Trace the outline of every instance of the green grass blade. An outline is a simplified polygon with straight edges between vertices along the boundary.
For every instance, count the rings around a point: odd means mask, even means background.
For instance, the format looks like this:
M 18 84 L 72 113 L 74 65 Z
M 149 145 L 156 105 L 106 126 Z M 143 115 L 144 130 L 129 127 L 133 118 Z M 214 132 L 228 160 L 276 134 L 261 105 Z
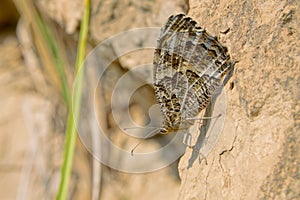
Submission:
M 78 121 L 80 110 L 81 101 L 82 87 L 84 75 L 84 71 L 82 68 L 86 53 L 86 46 L 87 42 L 89 21 L 90 13 L 90 0 L 85 0 L 84 3 L 85 3 L 84 14 L 81 23 L 80 35 L 77 54 L 76 65 L 75 73 L 77 81 L 73 91 L 73 98 L 69 104 L 69 112 L 66 133 L 66 138 L 64 150 L 64 159 L 61 171 L 61 180 L 56 199 L 60 200 L 65 200 L 67 197 L 69 184 L 72 171 L 73 160 L 75 148 L 76 140 L 76 127 L 74 121 Z
M 32 29 L 33 41 L 35 43 L 35 47 L 45 68 L 45 72 L 49 79 L 55 87 L 60 89 L 62 93 L 63 98 L 66 103 L 69 103 L 70 93 L 69 86 L 65 70 L 65 64 L 63 60 L 56 40 L 54 36 L 47 25 L 42 17 L 36 10 L 32 2 L 29 2 L 25 0 L 13 0 L 20 14 L 26 23 L 30 24 Z
M 70 101 L 70 96 L 69 87 L 66 74 L 65 71 L 65 65 L 60 55 L 61 55 L 57 43 L 55 39 L 42 17 L 41 17 L 37 14 L 38 15 L 36 19 L 40 30 L 42 31 L 42 35 L 44 35 L 46 43 L 47 45 L 48 43 L 50 53 L 51 53 L 55 68 L 60 80 L 61 88 L 64 101 L 68 104 Z

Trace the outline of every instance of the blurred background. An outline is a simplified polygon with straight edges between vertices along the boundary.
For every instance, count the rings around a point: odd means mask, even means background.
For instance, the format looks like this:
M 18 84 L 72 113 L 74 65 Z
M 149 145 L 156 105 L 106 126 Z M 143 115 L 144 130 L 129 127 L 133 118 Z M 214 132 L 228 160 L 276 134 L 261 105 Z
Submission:
M 74 78 L 77 44 L 79 36 L 80 21 L 83 13 L 83 1 L 44 1 L 3 0 L 0 7 L 0 45 L 1 87 L 0 144 L 1 148 L 0 163 L 0 199 L 55 199 L 60 179 L 60 169 L 62 164 L 64 139 L 67 117 L 67 103 Z M 77 138 L 74 164 L 69 192 L 69 199 L 132 199 L 141 198 L 145 199 L 176 198 L 180 184 L 176 161 L 173 165 L 156 172 L 145 174 L 133 174 L 123 173 L 102 165 L 90 155 L 81 142 Z M 92 2 L 90 30 L 88 41 L 88 52 L 92 50 L 98 43 L 114 35 L 133 28 L 154 27 L 160 27 L 171 14 L 188 11 L 187 1 L 141 1 L 97 0 Z M 127 141 L 119 137 L 120 133 L 111 115 L 110 99 L 114 84 L 125 73 L 131 68 L 143 63 L 152 63 L 152 57 L 153 51 L 148 51 L 141 56 L 133 55 L 128 55 L 114 61 L 105 75 L 100 90 L 99 106 L 104 107 L 102 115 L 106 129 L 113 141 L 122 144 Z M 155 101 L 154 93 L 151 87 L 143 87 L 131 103 L 133 107 L 132 113 L 140 113 L 135 110 L 148 109 Z M 103 54 L 109 58 L 114 57 L 119 47 L 108 44 Z M 146 36 L 142 38 L 130 38 L 126 42 L 137 47 L 143 47 L 143 39 L 147 40 Z M 135 119 L 143 123 L 144 119 L 136 114 Z M 137 76 L 132 78 L 133 83 L 142 79 Z

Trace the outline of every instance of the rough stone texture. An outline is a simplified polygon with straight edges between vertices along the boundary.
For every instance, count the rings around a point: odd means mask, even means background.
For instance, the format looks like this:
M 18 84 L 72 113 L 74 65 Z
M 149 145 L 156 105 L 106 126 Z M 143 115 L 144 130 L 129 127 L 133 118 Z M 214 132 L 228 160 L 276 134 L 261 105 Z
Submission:
M 296 199 L 300 197 L 299 188 L 300 184 L 299 169 L 300 160 L 299 153 L 299 113 L 300 109 L 299 105 L 300 51 L 299 1 L 206 1 L 196 1 L 190 0 L 190 14 L 204 27 L 215 35 L 220 31 L 231 29 L 226 35 L 220 34 L 221 40 L 226 44 L 233 59 L 238 61 L 235 67 L 235 73 L 230 80 L 235 85 L 225 86 L 227 97 L 227 114 L 223 132 L 216 147 L 207 158 L 207 164 L 195 162 L 190 168 L 188 163 L 191 156 L 191 149 L 187 151 L 180 161 L 179 170 L 182 183 L 180 191 L 179 199 Z

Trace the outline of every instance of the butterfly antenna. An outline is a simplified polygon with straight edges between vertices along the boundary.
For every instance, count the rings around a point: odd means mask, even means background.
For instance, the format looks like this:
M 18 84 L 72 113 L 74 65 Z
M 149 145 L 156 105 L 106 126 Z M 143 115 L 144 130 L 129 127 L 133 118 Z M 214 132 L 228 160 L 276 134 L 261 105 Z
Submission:
M 134 150 L 144 141 L 140 142 L 133 147 L 131 151 L 131 156 L 133 156 Z
M 123 128 L 124 131 L 132 129 L 144 128 L 143 129 L 146 127 L 127 127 Z M 148 126 L 145 128 L 158 128 L 160 127 L 156 127 Z
M 157 131 L 161 129 L 159 128 L 155 129 L 155 130 L 150 132 L 150 133 L 145 136 L 147 137 L 142 138 L 145 140 L 141 141 L 134 146 L 131 151 L 131 156 L 133 156 L 133 154 L 136 148 L 143 142 L 148 139 L 149 139 L 149 136 L 151 136 L 151 137 L 156 135 L 159 133 Z M 154 134 L 155 133 L 157 134 Z

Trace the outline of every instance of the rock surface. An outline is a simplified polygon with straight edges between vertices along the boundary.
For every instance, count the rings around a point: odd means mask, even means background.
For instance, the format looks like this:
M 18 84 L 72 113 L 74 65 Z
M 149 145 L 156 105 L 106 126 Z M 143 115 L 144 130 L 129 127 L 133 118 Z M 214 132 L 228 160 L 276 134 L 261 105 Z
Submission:
M 204 27 L 216 35 L 221 31 L 230 28 L 229 32 L 225 35 L 220 34 L 221 40 L 228 48 L 233 59 L 238 61 L 235 67 L 235 73 L 231 79 L 233 90 L 229 85 L 225 87 L 227 98 L 227 113 L 223 131 L 215 148 L 207 158 L 207 164 L 195 162 L 192 167 L 187 168 L 188 162 L 191 157 L 191 150 L 187 150 L 186 154 L 181 159 L 179 166 L 181 185 L 179 199 L 298 199 L 300 195 L 298 187 L 300 183 L 299 174 L 300 159 L 299 154 L 300 150 L 299 145 L 299 115 L 300 109 L 299 104 L 300 98 L 299 94 L 300 61 L 299 57 L 300 49 L 299 41 L 300 37 L 299 14 L 300 5 L 298 1 L 274 1 L 256 2 L 250 1 L 246 2 L 238 1 L 196 1 L 190 0 L 190 14 Z

